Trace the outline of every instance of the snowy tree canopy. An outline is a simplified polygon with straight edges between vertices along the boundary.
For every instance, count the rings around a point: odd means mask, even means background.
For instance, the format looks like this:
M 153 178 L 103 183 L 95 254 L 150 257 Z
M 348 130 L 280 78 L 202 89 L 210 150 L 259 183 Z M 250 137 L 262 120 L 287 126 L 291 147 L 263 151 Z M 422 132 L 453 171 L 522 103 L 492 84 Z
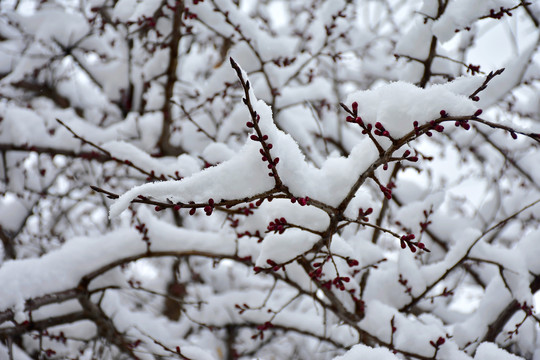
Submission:
M 0 2 L 0 342 L 0 359 L 367 359 L 388 360 L 405 359 L 540 359 L 540 259 L 540 2 L 515 0 L 5 0 Z

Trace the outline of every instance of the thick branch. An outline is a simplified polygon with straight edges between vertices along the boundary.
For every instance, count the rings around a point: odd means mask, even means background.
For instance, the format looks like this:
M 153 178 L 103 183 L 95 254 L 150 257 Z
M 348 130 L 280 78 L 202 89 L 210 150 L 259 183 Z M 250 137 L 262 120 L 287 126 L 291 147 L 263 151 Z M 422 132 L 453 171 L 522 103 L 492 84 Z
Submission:
M 177 71 L 180 41 L 182 37 L 181 29 L 182 25 L 182 17 L 184 9 L 184 0 L 177 2 L 174 11 L 172 25 L 172 30 L 170 36 L 169 61 L 166 73 L 167 80 L 164 89 L 164 104 L 162 109 L 163 119 L 163 125 L 161 135 L 158 143 L 162 154 L 165 155 L 177 156 L 185 152 L 180 146 L 174 146 L 170 144 L 171 128 L 173 122 L 172 113 L 172 103 L 174 92 L 174 87 L 177 80 Z

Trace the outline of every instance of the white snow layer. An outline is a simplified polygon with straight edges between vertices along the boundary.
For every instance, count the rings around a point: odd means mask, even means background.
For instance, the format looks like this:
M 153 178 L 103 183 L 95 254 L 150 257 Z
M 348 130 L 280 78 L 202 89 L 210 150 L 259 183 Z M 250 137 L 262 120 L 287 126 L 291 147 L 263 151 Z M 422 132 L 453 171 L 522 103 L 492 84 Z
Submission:
M 341 356 L 335 357 L 334 360 L 356 360 L 360 359 L 365 360 L 396 360 L 400 359 L 389 350 L 384 348 L 372 348 L 368 346 L 362 344 L 358 344 L 353 347 L 348 352 Z
M 34 258 L 12 261 L 6 261 L 0 269 L 0 282 L 2 286 L 2 303 L 0 307 L 0 311 L 13 307 L 22 312 L 25 300 L 51 293 L 70 289 L 77 286 L 82 277 L 107 265 L 119 259 L 145 254 L 147 250 L 146 244 L 142 239 L 142 235 L 132 228 L 125 228 L 100 236 L 73 238 L 58 249 L 50 252 L 39 258 Z M 211 232 L 204 232 L 182 229 L 153 217 L 148 210 L 139 211 L 139 216 L 148 228 L 148 234 L 152 241 L 150 249 L 155 252 L 167 252 L 198 251 L 210 254 L 221 254 L 232 255 L 235 251 L 235 235 L 228 236 Z
M 326 160 L 319 169 L 307 162 L 298 145 L 291 136 L 280 131 L 273 122 L 270 108 L 262 101 L 254 102 L 254 108 L 261 117 L 259 125 L 263 133 L 270 138 L 266 141 L 273 145 L 271 152 L 274 157 L 279 157 L 280 161 L 277 166 L 280 177 L 296 197 L 310 197 L 334 206 L 341 202 L 357 179 L 377 158 L 378 154 L 372 142 L 367 139 L 356 144 L 348 157 L 333 157 Z M 181 181 L 170 181 L 143 185 L 134 188 L 123 195 L 112 205 L 110 215 L 115 216 L 127 208 L 132 200 L 139 195 L 150 196 L 157 199 L 185 203 L 190 201 L 205 202 L 211 198 L 217 201 L 221 199 L 237 199 L 252 196 L 270 190 L 274 187 L 274 179 L 268 176 L 267 164 L 260 160 L 259 150 L 261 146 L 259 142 L 248 139 L 246 143 L 240 151 L 228 160 L 214 167 L 207 169 Z M 440 111 L 444 110 L 450 115 L 472 115 L 477 109 L 474 103 L 464 96 L 453 92 L 443 85 L 422 89 L 411 84 L 403 82 L 396 82 L 371 90 L 358 92 L 349 96 L 347 103 L 359 102 L 359 115 L 368 123 L 381 122 L 394 138 L 400 137 L 413 130 L 413 122 L 417 120 L 420 125 L 440 117 Z M 249 114 L 245 111 L 245 120 L 250 121 Z M 251 98 L 256 98 L 252 91 Z
M 358 113 L 364 122 L 374 126 L 376 122 L 380 122 L 393 138 L 398 138 L 413 130 L 413 122 L 417 121 L 419 126 L 439 118 L 441 110 L 445 110 L 448 115 L 455 116 L 473 115 L 477 108 L 473 101 L 462 95 L 451 91 L 452 83 L 441 85 L 435 85 L 425 89 L 403 81 L 400 81 L 384 85 L 372 90 L 356 92 L 348 96 L 346 104 L 350 106 L 355 100 L 358 104 Z

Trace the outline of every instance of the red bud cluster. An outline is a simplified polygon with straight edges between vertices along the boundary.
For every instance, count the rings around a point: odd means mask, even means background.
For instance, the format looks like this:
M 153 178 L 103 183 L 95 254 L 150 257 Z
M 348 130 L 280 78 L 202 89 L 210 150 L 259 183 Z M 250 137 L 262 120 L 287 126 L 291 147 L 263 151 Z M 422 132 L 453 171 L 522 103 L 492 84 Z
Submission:
M 184 12 L 184 20 L 191 19 L 197 19 L 197 14 L 190 12 L 188 7 L 185 7 Z
M 280 56 L 280 57 L 273 59 L 272 60 L 272 61 L 276 66 L 281 67 L 285 67 L 289 66 L 295 62 L 296 61 L 296 57 L 288 58 L 289 57 L 284 57 L 284 58 Z
M 497 12 L 496 13 L 494 9 L 490 9 L 490 13 L 486 16 L 488 17 L 499 20 L 506 14 L 509 16 L 512 16 L 511 9 L 500 7 L 499 11 Z
M 357 260 L 353 259 L 346 259 L 348 266 L 351 267 L 358 266 L 359 264 L 359 262 Z
M 316 279 L 321 277 L 322 275 L 322 266 L 319 267 L 310 272 L 309 273 L 310 278 Z
M 196 208 L 194 207 L 190 209 L 189 214 L 191 216 L 193 216 L 196 212 Z M 191 204 L 196 204 L 192 201 L 188 202 Z
M 476 65 L 470 64 L 467 67 L 467 73 L 471 72 L 471 75 L 475 75 L 475 74 L 480 72 L 480 65 Z
M 412 162 L 416 162 L 418 161 L 418 157 L 416 156 L 411 156 L 406 159 Z
M 420 130 L 418 121 L 414 121 L 413 124 L 414 129 L 416 136 L 419 136 L 420 134 Z
M 346 121 L 350 123 L 355 123 L 363 127 L 364 127 L 364 124 L 362 118 L 358 116 L 357 117 L 347 116 Z
M 303 198 L 301 197 L 298 198 L 294 197 L 291 198 L 291 202 L 294 203 L 298 201 L 298 203 L 302 206 L 308 205 L 307 204 L 309 200 L 309 197 L 307 196 Z
M 431 251 L 425 247 L 425 244 L 419 241 L 415 242 L 411 241 L 415 239 L 415 235 L 413 234 L 406 234 L 408 235 L 403 235 L 400 239 L 400 244 L 402 249 L 404 249 L 408 246 L 411 251 L 413 253 L 417 251 L 417 249 L 423 250 L 427 252 Z
M 272 232 L 276 233 L 283 234 L 287 226 L 287 222 L 285 218 L 284 219 L 283 217 L 279 219 L 277 218 L 270 222 L 266 229 L 270 232 L 274 231 Z
M 270 151 L 274 146 L 270 143 L 266 143 L 269 137 L 265 134 L 261 136 L 254 134 L 250 136 L 250 140 L 261 142 L 262 147 L 259 151 L 261 155 L 261 160 L 264 162 L 268 162 L 267 166 L 271 171 L 280 161 L 279 157 L 272 159 L 270 156 Z M 260 130 L 258 126 L 258 122 L 260 121 L 260 115 L 256 113 L 255 121 L 248 121 L 245 125 L 249 128 L 255 128 L 258 133 L 260 133 Z M 271 177 L 274 177 L 274 172 L 270 172 L 267 174 Z
M 518 304 L 521 310 L 523 310 L 526 314 L 528 316 L 532 316 L 533 314 L 534 306 L 526 304 L 528 303 L 526 302 L 522 303 L 524 304 Z
M 372 124 L 365 124 L 360 116 L 358 116 L 358 103 L 353 101 L 352 105 L 352 116 L 346 116 L 346 122 L 358 124 L 362 129 L 362 134 L 366 134 L 370 133 L 373 128 Z M 388 137 L 390 138 L 389 132 L 385 129 L 381 123 L 377 122 L 375 126 L 376 128 L 375 135 Z M 346 106 L 342 104 L 342 105 L 350 114 L 351 112 Z
M 404 287 L 405 287 L 405 293 L 412 295 L 412 287 L 408 286 L 408 280 L 404 278 L 403 278 L 402 274 L 399 274 L 398 282 Z
M 376 122 L 375 126 L 376 130 L 374 130 L 374 134 L 378 136 L 387 137 L 391 138 L 389 133 L 380 122 Z
M 388 199 L 392 199 L 392 191 L 390 187 L 386 187 L 382 185 L 380 185 L 380 190 L 383 192 L 384 196 Z
M 275 271 L 279 271 L 282 267 L 284 270 L 284 266 L 283 265 L 279 265 L 274 261 L 270 259 L 266 259 L 268 260 L 266 261 L 268 265 L 272 266 L 272 270 Z
M 438 123 L 437 123 L 434 121 L 430 121 L 430 128 L 438 132 L 443 132 L 444 128 L 445 127 Z M 429 136 L 431 136 L 429 130 L 426 134 Z
M 268 321 L 263 324 L 257 326 L 257 329 L 259 332 L 251 337 L 253 339 L 257 339 L 255 338 L 260 337 L 261 341 L 264 337 L 264 331 L 268 329 L 273 327 L 273 324 L 270 322 Z
M 245 236 L 258 238 L 258 243 L 262 242 L 264 239 L 261 235 L 259 230 L 256 230 L 255 233 L 252 233 L 248 231 L 245 231 L 244 233 L 240 233 L 236 235 L 238 236 L 236 237 L 241 238 Z
M 212 214 L 214 207 L 215 204 L 213 199 L 211 197 L 208 201 L 208 206 L 207 204 L 204 208 L 204 210 L 207 216 L 210 216 Z
M 142 240 L 148 243 L 149 245 L 150 240 L 148 236 L 148 229 L 144 223 L 140 223 L 140 224 L 135 226 L 135 228 L 139 233 L 143 235 L 143 236 Z
M 369 218 L 367 216 L 373 213 L 373 209 L 372 208 L 368 208 L 365 212 L 361 207 L 358 212 L 358 220 L 366 222 L 370 221 L 369 220 Z
M 437 349 L 445 343 L 445 339 L 443 337 L 439 337 L 436 341 L 437 342 L 431 341 L 430 342 L 431 346 L 435 347 Z
M 458 127 L 460 127 L 460 125 L 463 129 L 468 130 L 470 129 L 470 124 L 468 124 L 468 120 L 459 120 L 455 122 L 455 126 Z
M 350 278 L 348 277 L 337 277 L 333 279 L 332 284 L 333 285 L 340 290 L 342 291 L 346 290 L 345 289 L 344 281 L 346 283 L 350 282 Z
M 241 305 L 235 304 L 235 308 L 239 309 L 238 312 L 239 314 L 243 314 L 245 311 L 250 309 L 249 305 L 245 303 Z

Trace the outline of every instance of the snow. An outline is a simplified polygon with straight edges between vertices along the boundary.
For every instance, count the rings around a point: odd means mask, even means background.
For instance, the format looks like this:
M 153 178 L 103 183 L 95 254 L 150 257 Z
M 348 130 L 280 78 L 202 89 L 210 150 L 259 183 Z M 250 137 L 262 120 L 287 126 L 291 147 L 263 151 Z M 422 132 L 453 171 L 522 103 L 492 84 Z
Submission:
M 362 329 L 372 334 L 380 340 L 390 344 L 390 337 L 393 336 L 395 348 L 400 350 L 412 352 L 427 357 L 432 356 L 434 350 L 429 341 L 437 340 L 440 337 L 445 337 L 444 331 L 441 326 L 433 324 L 426 324 L 418 320 L 410 319 L 399 312 L 394 308 L 375 300 L 366 303 L 366 314 L 363 320 L 359 324 Z M 393 318 L 396 331 L 393 335 L 391 332 L 391 322 Z M 414 337 L 409 336 L 411 331 L 414 331 Z
M 205 360 L 215 360 L 216 358 L 206 351 L 200 347 L 196 346 L 191 346 L 187 345 L 189 346 L 182 346 L 180 350 L 181 350 L 183 356 L 185 356 L 188 358 L 198 359 Z
M 372 90 L 362 91 L 353 93 L 347 97 L 346 104 L 350 106 L 353 102 L 357 102 L 359 106 L 358 114 L 364 122 L 375 126 L 375 123 L 380 122 L 393 138 L 400 138 L 414 129 L 413 122 L 417 121 L 419 126 L 427 123 L 432 120 L 440 118 L 440 111 L 444 110 L 451 116 L 461 116 L 472 115 L 479 108 L 473 101 L 462 95 L 454 93 L 447 85 L 434 85 L 427 89 L 423 89 L 407 82 L 399 81 L 384 85 Z
M 287 230 L 284 234 L 271 234 L 266 236 L 263 245 L 262 250 L 256 262 L 256 265 L 262 267 L 268 267 L 267 260 L 271 260 L 277 263 L 283 263 L 291 260 L 297 256 L 311 249 L 320 237 L 315 234 L 308 233 L 299 229 L 293 229 L 295 228 Z
M 20 347 L 15 344 L 13 344 L 12 352 L 13 358 L 15 360 L 31 360 L 32 358 L 25 353 L 25 352 L 20 349 Z M 3 344 L 0 344 L 0 357 L 7 359 L 9 358 L 9 351 L 7 347 Z
M 399 208 L 395 215 L 399 222 L 408 228 L 415 234 L 419 234 L 421 229 L 419 224 L 426 221 L 424 211 L 429 212 L 431 209 L 435 213 L 444 200 L 445 194 L 441 192 L 433 192 L 423 200 L 411 202 Z
M 470 26 L 476 19 L 482 16 L 489 15 L 491 8 L 497 13 L 501 7 L 507 8 L 511 8 L 515 6 L 515 2 L 511 0 L 477 0 L 473 1 L 465 0 L 455 0 L 448 3 L 447 7 L 444 12 L 433 24 L 433 34 L 438 37 L 440 41 L 444 42 L 450 40 L 455 34 L 455 30 L 463 30 L 466 26 Z
M 332 91 L 331 84 L 327 81 L 325 79 L 319 78 L 304 86 L 289 86 L 284 89 L 278 98 L 275 106 L 282 107 L 287 107 L 296 104 L 323 99 L 327 101 L 334 102 L 335 100 L 332 95 Z
M 397 44 L 395 49 L 397 54 L 401 55 L 405 55 L 413 58 L 422 60 L 428 58 L 432 35 L 429 26 L 425 24 L 419 19 L 414 24 L 401 38 Z
M 119 252 L 127 256 L 145 251 L 144 243 L 138 239 L 139 237 L 135 230 L 119 230 L 97 238 L 90 239 L 85 237 L 75 238 L 68 242 L 60 249 L 49 253 L 40 258 L 15 261 L 6 261 L 0 269 L 0 281 L 3 285 L 5 290 L 2 303 L 2 309 L 6 309 L 16 305 L 21 310 L 25 300 L 52 292 L 56 292 L 76 287 L 82 276 L 109 263 L 116 258 Z M 102 248 L 107 248 L 107 252 L 103 253 Z M 18 274 L 17 278 L 12 276 Z
M 481 108 L 486 108 L 495 104 L 508 94 L 511 89 L 521 82 L 530 62 L 534 52 L 537 48 L 540 41 L 540 34 L 536 36 L 536 41 L 521 51 L 521 53 L 511 59 L 504 65 L 505 71 L 493 79 L 485 90 L 479 94 L 480 100 L 478 103 Z
M 130 143 L 123 141 L 111 141 L 102 145 L 102 148 L 110 152 L 111 156 L 123 161 L 127 160 L 148 172 L 154 171 L 156 177 L 163 175 L 167 178 L 176 178 L 176 171 L 182 176 L 187 176 L 201 170 L 200 161 L 188 155 L 184 154 L 176 158 L 157 159 Z
M 397 265 L 398 265 L 398 272 L 403 278 L 407 280 L 407 286 L 411 288 L 411 295 L 416 297 L 421 295 L 428 285 L 423 277 L 418 275 L 422 273 L 419 265 L 416 261 L 413 252 L 406 252 L 401 254 L 400 254 Z
M 281 177 L 292 193 L 300 197 L 308 196 L 336 207 L 346 195 L 358 177 L 369 167 L 370 163 L 376 159 L 374 145 L 368 141 L 363 141 L 355 146 L 347 158 L 343 157 L 328 158 L 319 169 L 306 162 L 296 145 L 291 142 L 292 138 L 282 137 L 283 142 L 277 143 L 276 149 L 280 158 L 286 158 L 277 167 Z
M 11 194 L 6 194 L 0 198 L 0 223 L 3 229 L 10 231 L 17 231 L 23 223 L 25 216 L 28 212 L 28 210 L 24 203 Z
M 283 182 L 295 196 L 313 198 L 335 206 L 346 196 L 349 188 L 353 185 L 357 178 L 377 157 L 373 144 L 368 140 L 361 142 L 353 148 L 349 157 L 330 158 L 318 169 L 306 162 L 297 144 L 291 136 L 277 129 L 272 120 L 272 114 L 267 104 L 260 100 L 254 104 L 254 108 L 261 117 L 260 124 L 261 131 L 269 137 L 267 142 L 273 145 L 272 154 L 281 160 L 277 165 L 277 170 Z M 190 201 L 205 202 L 209 199 L 226 199 L 250 197 L 272 189 L 275 181 L 269 176 L 265 163 L 260 160 L 259 143 L 247 139 L 242 149 L 232 158 L 214 167 L 205 170 L 181 181 L 172 181 L 141 185 L 125 193 L 111 206 L 111 217 L 116 216 L 125 209 L 133 199 L 140 195 L 149 196 L 158 199 L 185 203 Z M 222 183 L 216 183 L 214 179 L 223 179 Z M 245 121 L 250 119 L 244 114 Z M 251 97 L 256 98 L 252 92 Z
M 540 236 L 540 230 L 535 230 L 537 231 L 532 231 L 525 235 L 516 248 L 520 251 L 526 264 L 526 267 L 533 273 L 540 273 L 540 264 L 537 260 L 540 255 L 540 245 L 537 240 Z
M 5 290 L 2 300 L 1 311 L 15 306 L 21 311 L 25 300 L 76 287 L 82 277 L 118 259 L 119 254 L 125 259 L 138 256 L 142 256 L 146 253 L 147 247 L 140 234 L 133 228 L 124 228 L 101 236 L 73 238 L 59 249 L 50 252 L 39 258 L 33 258 L 21 260 L 4 262 L 0 270 L 0 280 Z M 182 229 L 157 219 L 147 211 L 142 211 L 141 218 L 147 226 L 149 235 L 153 240 L 151 244 L 151 250 L 155 252 L 187 252 L 198 251 L 210 254 L 217 254 L 233 255 L 236 247 L 233 236 L 226 237 L 213 233 L 208 233 Z M 12 274 L 18 274 L 15 278 Z
M 383 348 L 374 348 L 361 344 L 359 344 L 354 346 L 345 354 L 341 356 L 335 357 L 334 360 L 355 360 L 359 359 L 366 360 L 396 360 L 400 358 L 387 349 Z
M 84 36 L 90 31 L 90 27 L 83 17 L 79 14 L 73 13 L 67 13 L 62 9 L 51 6 L 43 9 L 37 13 L 30 16 L 19 16 L 12 14 L 12 20 L 17 22 L 30 34 L 36 35 L 37 39 L 44 40 L 52 39 L 58 42 L 64 46 L 68 46 L 74 43 Z M 53 21 L 56 19 L 62 19 L 62 21 Z
M 482 119 L 537 133 L 539 33 L 522 5 L 500 20 L 478 18 L 517 4 L 515 0 L 452 0 L 441 10 L 438 0 L 373 2 L 325 0 L 311 7 L 300 1 L 212 0 L 184 2 L 196 18 L 184 17 L 172 99 L 164 99 L 174 2 L 121 0 L 108 7 L 106 0 L 88 0 L 81 6 L 64 1 L 42 3 L 1 1 L 0 30 L 0 144 L 2 148 L 0 218 L 2 245 L 0 267 L 2 333 L 25 328 L 22 321 L 40 321 L 82 310 L 77 298 L 41 306 L 30 313 L 24 308 L 33 299 L 76 288 L 90 273 L 89 300 L 99 306 L 127 343 L 143 340 L 134 351 L 143 359 L 175 356 L 159 343 L 193 359 L 219 359 L 232 356 L 226 346 L 233 334 L 235 350 L 243 357 L 272 358 L 398 359 L 412 357 L 463 360 L 538 358 L 538 322 L 528 317 L 511 339 L 508 335 L 528 314 L 517 308 L 490 344 L 482 341 L 512 303 L 537 305 L 539 296 L 531 291 L 531 283 L 540 272 L 539 206 L 534 206 L 487 233 L 491 227 L 538 198 L 538 149 L 526 135 L 512 141 L 509 133 L 471 121 L 470 132 L 446 122 L 444 132 L 401 143 L 398 138 L 414 134 L 414 121 L 421 125 L 441 119 L 441 109 L 451 116 L 469 116 L 483 108 Z M 109 345 L 95 319 L 50 327 L 49 334 L 67 333 L 67 344 L 28 332 L 14 349 L 16 359 L 48 347 L 58 352 L 55 357 L 119 357 L 121 349 Z M 388 156 L 398 157 L 408 150 L 419 155 L 419 162 L 393 161 L 360 183 L 380 158 L 377 147 L 358 125 L 348 123 L 340 101 L 350 108 L 357 101 L 363 123 L 384 125 L 400 148 Z M 251 82 L 249 96 L 270 150 L 280 181 L 275 180 L 260 154 L 261 142 L 250 139 L 256 132 L 245 124 L 253 120 L 241 98 L 245 95 L 229 60 L 231 56 L 243 68 L 242 77 Z M 191 217 L 186 208 L 160 210 L 136 200 L 139 195 L 170 204 L 195 202 L 199 208 L 212 201 L 232 200 L 238 205 L 216 208 L 211 217 L 199 210 Z M 170 143 L 184 150 L 177 156 L 158 156 L 163 128 L 163 104 L 173 100 Z M 505 65 L 506 71 L 493 79 L 475 102 L 467 98 L 486 80 L 486 74 L 472 75 L 465 70 L 469 62 L 480 65 L 485 73 Z M 99 150 L 73 136 L 56 118 L 116 159 L 89 160 L 76 154 Z M 432 252 L 402 250 L 397 236 L 413 232 Z M 432 38 L 438 39 L 426 88 L 413 85 L 423 76 Z M 324 291 L 297 260 L 300 255 L 313 268 L 321 267 Z M 182 313 L 177 321 L 164 316 L 164 303 L 176 299 Z M 384 200 L 376 180 L 396 184 L 393 200 Z M 355 224 L 359 209 L 373 208 L 367 225 Z M 92 184 L 121 196 L 113 200 L 88 188 Z M 269 230 L 270 221 L 286 219 L 284 232 Z M 430 211 L 428 232 L 421 232 L 426 210 Z M 275 328 L 254 339 L 269 320 Z M 376 137 L 384 150 L 393 144 L 388 138 Z M 527 5 L 532 14 L 538 14 L 540 4 Z M 8 356 L 6 346 L 0 343 L 0 358 Z M 15 85 L 22 79 L 36 90 Z M 342 290 L 334 281 L 347 278 Z M 288 66 L 280 62 L 285 58 L 296 60 Z M 362 315 L 359 297 L 366 303 Z M 432 342 L 446 339 L 438 348 Z
M 217 142 L 213 142 L 206 147 L 203 152 L 202 155 L 204 159 L 212 164 L 220 163 L 226 161 L 230 159 L 234 156 L 235 152 L 228 146 L 226 144 Z
M 494 278 L 488 285 L 485 290 L 483 297 L 480 302 L 476 311 L 468 316 L 466 320 L 461 323 L 455 325 L 454 332 L 454 341 L 461 346 L 463 346 L 472 339 L 481 338 L 487 333 L 489 324 L 496 320 L 497 315 L 511 302 L 511 297 L 500 278 Z
M 503 275 L 511 291 L 514 298 L 521 303 L 532 303 L 532 296 L 530 288 L 530 281 L 532 280 L 527 267 L 527 262 L 524 258 L 524 254 L 516 249 L 507 249 L 500 245 L 493 245 L 489 244 L 484 241 L 479 241 L 471 251 L 470 256 L 479 259 L 485 259 L 492 262 L 500 264 L 504 268 Z
M 115 5 L 113 12 L 113 17 L 121 21 L 136 21 L 141 17 L 154 13 L 161 4 L 161 2 L 157 0 L 147 0 L 143 1 L 135 0 L 119 0 Z
M 450 249 L 443 260 L 422 267 L 422 272 L 427 282 L 432 283 L 442 276 L 445 272 L 461 260 L 474 245 L 481 235 L 479 230 L 471 228 L 460 228 L 454 232 L 451 240 L 454 245 Z
M 511 354 L 492 343 L 484 342 L 478 347 L 475 355 L 473 360 L 490 360 L 494 359 L 503 360 L 519 360 L 524 358 Z
M 248 197 L 270 190 L 273 186 L 273 181 L 267 174 L 268 170 L 260 158 L 257 144 L 249 141 L 236 156 L 216 166 L 204 170 L 180 181 L 166 181 L 142 185 L 134 188 L 122 195 L 111 207 L 110 211 L 111 217 L 116 216 L 130 205 L 130 201 L 140 195 L 148 196 L 159 199 L 168 199 L 173 202 L 179 202 L 186 203 L 190 201 L 201 202 L 207 202 L 211 197 L 214 201 Z M 225 179 L 224 183 L 216 182 L 216 179 Z

